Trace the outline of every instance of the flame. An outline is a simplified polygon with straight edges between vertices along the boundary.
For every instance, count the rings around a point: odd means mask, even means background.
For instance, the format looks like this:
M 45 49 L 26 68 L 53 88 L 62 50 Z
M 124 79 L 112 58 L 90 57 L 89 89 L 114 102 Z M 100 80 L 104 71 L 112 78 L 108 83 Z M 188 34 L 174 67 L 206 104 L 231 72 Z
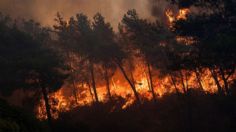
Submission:
M 92 105 L 93 101 L 93 96 L 92 98 L 89 91 L 89 87 L 85 85 L 81 89 L 81 84 L 77 84 L 77 93 L 78 97 L 77 101 L 72 93 L 72 89 L 67 85 L 62 88 L 58 91 L 49 95 L 50 99 L 51 111 L 53 118 L 58 118 L 60 112 L 65 112 L 70 110 L 76 107 L 80 107 L 88 105 Z M 124 103 L 121 107 L 121 109 L 126 109 L 135 102 L 135 98 L 132 91 L 127 82 L 123 78 L 118 70 L 111 80 L 111 94 L 114 96 L 119 96 L 125 99 Z M 144 63 L 143 65 L 138 64 L 134 70 L 134 76 L 136 81 L 135 85 L 141 99 L 142 100 L 152 100 L 152 96 L 151 92 L 149 88 L 149 84 L 145 70 L 146 70 Z M 155 70 L 151 71 L 155 74 L 153 77 L 153 82 L 155 93 L 159 99 L 166 94 L 173 93 L 177 92 L 174 86 L 172 81 L 169 76 L 163 77 L 159 77 L 159 72 Z M 208 93 L 213 93 L 217 92 L 217 87 L 213 79 L 209 70 L 205 68 L 201 74 L 201 83 L 204 91 Z M 187 74 L 187 78 L 184 83 L 185 86 L 188 86 L 188 88 L 199 88 L 199 84 L 196 79 L 197 78 L 195 72 L 191 72 L 182 70 L 183 75 Z M 42 119 L 47 119 L 46 113 L 45 106 L 43 99 L 41 99 L 38 105 L 36 110 L 37 118 Z M 99 101 L 104 102 L 108 101 L 107 94 L 107 90 L 105 85 L 97 85 L 97 92 L 99 97 Z M 184 92 L 183 85 L 180 80 L 176 79 L 176 85 L 178 92 Z M 223 85 L 223 81 L 220 81 L 221 85 Z
M 182 9 L 180 9 L 176 15 L 173 10 L 169 9 L 167 9 L 165 13 L 167 17 L 169 24 L 172 25 L 174 21 L 179 20 L 186 20 L 187 19 L 187 15 L 190 13 L 190 9 L 186 8 Z
M 186 8 L 182 8 L 184 9 L 180 9 L 178 12 L 178 13 L 175 14 L 173 10 L 169 9 L 167 9 L 165 13 L 168 20 L 168 24 L 170 28 L 172 28 L 175 21 L 180 20 L 187 20 L 187 16 L 190 12 L 191 14 L 190 9 Z M 191 45 L 191 44 L 195 43 L 195 41 L 193 37 L 187 37 L 177 36 L 176 39 L 179 42 L 187 45 Z
M 187 16 L 190 12 L 190 10 L 186 8 L 184 9 L 180 9 L 178 14 L 176 18 L 178 20 L 182 20 L 180 19 L 185 20 L 187 19 Z
M 166 94 L 178 92 L 184 92 L 183 87 L 192 88 L 199 88 L 201 83 L 204 92 L 213 93 L 217 92 L 217 86 L 212 78 L 211 73 L 208 69 L 203 69 L 200 77 L 202 81 L 197 80 L 197 74 L 192 71 L 181 70 L 180 73 L 186 76 L 185 80 L 181 82 L 180 78 L 176 77 L 175 84 L 174 86 L 172 78 L 168 75 L 164 77 L 160 77 L 159 71 L 152 69 L 153 77 L 153 83 L 154 91 L 157 97 L 160 98 Z M 93 91 L 87 85 L 79 84 L 79 82 L 76 86 L 76 94 L 78 95 L 76 100 L 72 92 L 73 90 L 70 85 L 65 85 L 58 91 L 49 95 L 52 117 L 54 118 L 58 118 L 60 112 L 65 112 L 70 110 L 76 107 L 80 107 L 93 104 Z M 135 102 L 135 97 L 129 85 L 118 70 L 117 70 L 114 75 L 111 79 L 111 84 L 110 88 L 112 96 L 119 96 L 125 99 L 124 103 L 121 107 L 121 109 L 126 109 Z M 135 86 L 138 93 L 142 101 L 145 100 L 151 100 L 152 96 L 150 88 L 150 84 L 147 73 L 147 66 L 140 62 L 144 61 L 136 58 L 135 60 L 136 66 L 134 67 L 133 74 L 135 82 Z M 191 11 L 188 9 L 180 9 L 176 16 L 169 8 L 166 12 L 167 17 L 171 25 L 175 20 L 186 19 L 187 14 Z M 104 102 L 108 101 L 107 94 L 107 90 L 105 85 L 99 83 L 97 86 L 97 90 L 99 101 Z M 37 119 L 47 119 L 46 113 L 45 106 L 43 99 L 41 99 L 40 102 L 36 108 Z M 186 38 L 177 36 L 177 41 L 181 41 L 187 44 L 193 43 L 193 38 Z M 228 80 L 230 81 L 236 77 L 235 75 Z M 219 79 L 222 86 L 223 86 L 223 81 Z M 114 106 L 111 111 L 112 111 L 116 108 Z
M 167 9 L 165 13 L 168 19 L 169 23 L 173 23 L 175 21 L 175 17 L 173 11 L 169 9 Z

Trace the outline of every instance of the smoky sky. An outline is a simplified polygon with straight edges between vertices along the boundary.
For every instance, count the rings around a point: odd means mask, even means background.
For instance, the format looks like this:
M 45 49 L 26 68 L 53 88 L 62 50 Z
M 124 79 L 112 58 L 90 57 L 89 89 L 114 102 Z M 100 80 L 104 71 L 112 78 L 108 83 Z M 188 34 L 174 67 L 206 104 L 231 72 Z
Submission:
M 140 16 L 150 19 L 154 16 L 161 12 L 163 7 L 162 8 L 163 2 L 159 6 L 157 0 L 0 0 L 0 12 L 6 13 L 15 18 L 21 17 L 19 18 L 33 19 L 45 25 L 53 25 L 55 16 L 57 12 L 60 12 L 65 18 L 69 18 L 77 13 L 83 13 L 87 15 L 91 18 L 95 13 L 100 12 L 105 17 L 107 21 L 111 22 L 112 25 L 115 26 L 120 22 L 124 14 L 130 9 L 136 9 Z M 160 7 L 156 8 L 156 6 L 157 5 Z

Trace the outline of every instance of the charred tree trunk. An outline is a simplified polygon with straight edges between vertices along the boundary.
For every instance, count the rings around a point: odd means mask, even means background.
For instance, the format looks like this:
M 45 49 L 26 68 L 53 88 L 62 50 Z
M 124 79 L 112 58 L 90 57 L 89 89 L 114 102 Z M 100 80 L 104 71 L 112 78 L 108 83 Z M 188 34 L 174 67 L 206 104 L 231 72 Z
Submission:
M 110 101 L 112 101 L 112 97 L 110 89 L 110 80 L 107 69 L 105 69 L 105 78 L 107 90 L 107 94 L 109 98 Z
M 204 91 L 204 89 L 201 81 L 201 77 L 199 73 L 199 71 L 196 67 L 195 69 L 195 73 L 197 81 L 201 90 Z
M 148 68 L 148 72 L 150 84 L 150 88 L 152 93 L 154 102 L 158 101 L 156 99 L 156 97 L 153 85 L 153 81 L 152 77 L 151 68 L 149 63 L 147 63 Z
M 124 69 L 118 61 L 117 63 L 116 63 L 119 68 L 124 76 L 126 80 L 127 80 L 131 88 L 132 89 L 138 104 L 141 105 L 141 101 L 139 97 L 138 92 L 136 90 L 135 86 L 129 78 L 126 73 Z
M 180 93 L 178 89 L 175 81 L 173 77 L 174 76 L 170 74 L 171 80 L 175 88 L 176 92 L 179 97 Z
M 188 74 L 186 70 L 185 75 L 185 85 L 186 83 L 185 87 L 188 94 L 189 91 L 189 87 L 188 80 Z
M 229 86 L 228 82 L 225 76 L 224 70 L 221 68 L 220 67 L 220 72 L 222 79 L 224 83 L 224 87 L 227 94 L 228 95 L 230 95 Z
M 50 111 L 51 108 L 50 107 L 48 95 L 46 88 L 47 87 L 41 86 L 44 100 L 45 104 L 46 111 L 48 123 L 49 123 L 49 128 L 50 126 L 51 131 L 53 131 L 52 119 L 51 110 Z
M 77 90 L 77 89 L 74 77 L 72 77 L 73 85 L 73 92 L 75 99 L 77 105 L 78 103 Z
M 96 85 L 94 72 L 94 68 L 93 64 L 90 64 L 90 70 L 91 76 L 92 86 L 95 98 L 96 103 L 99 103 L 98 95 L 97 94 Z
M 217 76 L 217 73 L 212 69 L 210 69 L 210 71 L 214 80 L 216 84 L 218 89 L 218 93 L 219 95 L 223 95 L 223 91 Z
M 179 72 L 182 86 L 184 94 L 186 94 L 187 93 L 186 88 L 184 82 L 184 77 L 182 73 L 182 71 Z
M 89 82 L 87 82 L 89 88 L 89 92 L 91 96 L 93 102 L 95 102 L 92 91 L 91 86 Z
M 73 93 L 75 100 L 76 104 L 78 104 L 77 91 L 76 92 L 77 86 L 76 88 L 75 78 L 73 74 L 74 72 L 72 61 L 74 59 L 72 55 L 71 57 L 71 52 L 68 51 L 67 54 L 67 56 L 69 60 L 69 65 L 71 70 L 70 71 L 72 75 L 72 81 L 73 89 Z
M 147 82 L 149 90 L 150 91 L 151 91 L 151 87 L 149 77 L 147 72 L 145 71 L 144 71 Z
M 131 80 L 134 85 L 134 88 L 136 83 L 136 82 L 133 75 L 132 69 L 131 68 L 129 69 L 130 71 Z

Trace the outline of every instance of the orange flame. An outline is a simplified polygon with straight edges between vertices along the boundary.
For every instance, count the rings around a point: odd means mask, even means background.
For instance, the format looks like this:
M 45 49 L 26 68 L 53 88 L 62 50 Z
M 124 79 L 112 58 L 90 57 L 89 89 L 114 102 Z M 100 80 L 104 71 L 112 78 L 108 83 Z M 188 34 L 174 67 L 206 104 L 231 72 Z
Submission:
M 180 19 L 186 20 L 187 18 L 187 16 L 190 12 L 190 10 L 186 8 L 184 9 L 180 9 L 178 14 L 176 18 L 178 20 L 182 20 Z
M 84 89 L 81 89 L 78 83 L 77 91 L 78 99 L 76 103 L 75 98 L 72 93 L 70 87 L 66 86 L 54 93 L 50 94 L 50 103 L 52 111 L 51 111 L 53 118 L 58 118 L 59 113 L 68 111 L 76 107 L 78 107 L 92 104 L 93 100 L 89 91 L 89 87 L 84 85 Z M 129 86 L 124 80 L 124 79 L 119 76 L 120 72 L 116 72 L 112 79 L 111 90 L 111 94 L 114 96 L 120 96 L 125 99 L 126 102 L 120 108 L 125 109 L 131 105 L 135 102 L 135 98 L 132 91 Z M 136 82 L 136 88 L 142 100 L 152 100 L 152 95 L 150 91 L 147 77 L 145 72 L 144 65 L 135 66 L 134 75 Z M 153 83 L 157 97 L 160 98 L 165 94 L 172 93 L 176 92 L 176 89 L 172 81 L 169 76 L 164 77 L 160 78 L 158 75 L 158 71 L 152 71 L 157 75 L 153 77 Z M 217 92 L 217 88 L 209 70 L 204 69 L 201 75 L 201 83 L 204 91 L 209 93 L 213 93 Z M 199 84 L 196 79 L 196 73 L 182 70 L 182 73 L 187 75 L 187 78 L 183 84 L 189 88 L 199 88 Z M 47 119 L 45 107 L 43 99 L 42 98 L 36 110 L 37 116 L 40 119 Z M 104 102 L 108 101 L 107 94 L 106 86 L 97 86 L 97 92 L 99 97 L 99 101 Z M 183 85 L 180 80 L 176 80 L 176 86 L 179 92 L 183 92 Z M 223 82 L 219 82 L 222 84 L 223 86 Z
M 173 23 L 175 21 L 175 17 L 173 11 L 169 9 L 167 9 L 165 13 L 168 19 L 169 23 Z
M 174 85 L 172 80 L 170 76 L 160 77 L 158 70 L 152 70 L 153 76 L 153 84 L 155 93 L 159 99 L 164 95 L 169 93 L 173 93 L 177 91 L 184 92 L 183 87 L 194 88 L 199 88 L 201 83 L 203 89 L 202 90 L 209 93 L 213 93 L 217 92 L 217 87 L 211 75 L 211 72 L 207 69 L 203 69 L 203 72 L 201 74 L 201 81 L 197 80 L 196 72 L 184 71 L 185 70 L 179 71 L 186 76 L 184 83 L 177 79 Z M 90 95 L 95 93 L 92 93 L 89 88 L 86 84 L 81 87 L 81 84 L 77 84 L 76 91 L 77 96 L 78 94 L 77 101 L 75 98 L 71 91 L 72 91 L 71 87 L 66 85 L 58 91 L 54 93 L 50 94 L 50 99 L 51 111 L 53 118 L 58 118 L 60 112 L 68 111 L 74 108 L 87 105 L 91 105 L 93 102 L 93 96 Z M 115 75 L 111 78 L 111 94 L 124 98 L 126 102 L 121 106 L 122 109 L 126 109 L 135 102 L 135 98 L 131 89 L 127 82 L 125 81 L 120 72 L 116 71 Z M 147 68 L 145 64 L 139 63 L 144 61 L 136 59 L 135 63 L 137 63 L 134 69 L 133 74 L 135 81 L 135 85 L 138 93 L 143 101 L 145 99 L 150 100 L 152 99 L 152 95 L 149 88 L 150 84 L 147 74 Z M 187 19 L 186 15 L 191 11 L 188 9 L 181 9 L 177 15 L 174 15 L 173 11 L 169 10 L 166 11 L 166 15 L 171 25 L 175 20 Z M 36 112 L 38 119 L 47 119 L 46 113 L 45 106 L 43 99 L 41 99 L 37 107 Z M 97 85 L 97 90 L 99 101 L 103 102 L 107 102 L 107 90 L 105 85 Z M 176 39 L 179 41 L 183 41 L 184 37 L 177 37 Z M 223 81 L 220 81 L 221 85 L 223 85 Z
M 186 8 L 182 9 L 180 9 L 176 15 L 171 9 L 167 9 L 165 13 L 168 20 L 169 26 L 171 28 L 173 27 L 173 23 L 178 20 L 187 20 L 187 16 L 190 12 L 190 9 Z M 176 39 L 178 42 L 188 45 L 193 44 L 195 42 L 194 38 L 190 37 L 187 37 L 177 36 Z
M 176 15 L 171 9 L 167 9 L 165 13 L 167 17 L 168 21 L 170 24 L 171 25 L 172 25 L 174 21 L 179 20 L 186 20 L 187 18 L 187 16 L 190 12 L 190 10 L 186 8 L 182 9 L 180 9 Z

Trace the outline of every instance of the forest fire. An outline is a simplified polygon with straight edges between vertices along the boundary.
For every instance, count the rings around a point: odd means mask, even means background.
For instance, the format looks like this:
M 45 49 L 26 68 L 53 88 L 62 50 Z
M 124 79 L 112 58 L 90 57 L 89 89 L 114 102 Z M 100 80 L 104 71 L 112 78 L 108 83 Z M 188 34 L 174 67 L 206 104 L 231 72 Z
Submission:
M 160 98 L 165 94 L 179 92 L 184 93 L 185 89 L 198 88 L 202 88 L 201 90 L 207 93 L 217 93 L 217 87 L 213 79 L 209 70 L 204 69 L 201 74 L 200 80 L 197 80 L 196 72 L 186 71 L 182 71 L 181 73 L 187 76 L 182 78 L 177 76 L 177 80 L 172 81 L 170 77 L 159 77 L 158 70 L 154 72 L 158 74 L 154 78 L 154 87 L 156 95 Z M 54 118 L 58 118 L 58 114 L 61 112 L 65 112 L 70 110 L 76 107 L 79 107 L 87 105 L 92 105 L 94 100 L 93 92 L 91 96 L 90 90 L 88 86 L 84 86 L 84 89 L 79 89 L 79 83 L 76 91 L 77 91 L 77 101 L 76 103 L 75 98 L 72 93 L 72 89 L 68 87 L 64 87 L 58 91 L 49 95 L 51 102 L 51 111 Z M 119 73 L 117 72 L 112 79 L 113 83 L 111 87 L 111 92 L 112 96 L 119 96 L 125 99 L 125 103 L 120 108 L 125 109 L 131 105 L 135 102 L 135 98 L 127 83 L 118 75 Z M 152 100 L 152 96 L 149 87 L 148 79 L 144 70 L 144 69 L 139 67 L 138 65 L 134 71 L 134 77 L 136 81 L 136 87 L 139 94 L 142 100 Z M 42 98 L 36 110 L 37 116 L 40 119 L 46 119 L 46 115 L 45 106 Z M 104 102 L 108 101 L 107 95 L 107 91 L 105 86 L 98 86 L 97 90 L 99 98 L 99 101 Z M 234 79 L 233 75 L 229 80 L 230 81 Z M 223 85 L 222 79 L 219 84 Z M 183 82 L 180 81 L 183 79 Z M 175 85 L 172 84 L 175 83 Z
M 99 131 L 106 132 L 152 132 L 181 131 L 186 132 L 197 131 L 236 131 L 236 40 L 235 36 L 236 32 L 236 4 L 235 0 L 219 0 L 215 1 L 203 0 L 198 1 L 174 0 L 59 0 L 42 0 L 35 2 L 28 0 L 17 1 L 13 0 L 1 0 L 0 5 L 0 132 L 20 132 L 74 132 L 78 131 L 85 132 L 95 132 Z
M 166 94 L 179 92 L 183 93 L 187 90 L 191 88 L 199 88 L 203 91 L 207 93 L 217 93 L 217 87 L 216 83 L 212 77 L 210 70 L 206 69 L 201 69 L 201 71 L 190 71 L 182 70 L 175 75 L 175 79 L 173 79 L 173 75 L 161 77 L 158 70 L 151 71 L 156 74 L 153 77 L 153 85 L 155 93 L 159 99 Z M 65 85 L 58 91 L 49 95 L 50 100 L 51 111 L 53 118 L 58 118 L 58 113 L 68 111 L 76 107 L 80 107 L 88 105 L 92 105 L 95 101 L 94 92 L 90 86 L 78 83 L 76 85 L 76 90 L 72 88 L 73 86 L 69 85 Z M 142 100 L 152 100 L 153 98 L 151 93 L 150 84 L 150 79 L 147 74 L 147 69 L 146 65 L 142 63 L 138 58 L 136 62 L 137 64 L 131 74 L 137 91 Z M 132 92 L 129 85 L 126 81 L 121 74 L 119 70 L 117 70 L 111 80 L 110 89 L 112 97 L 119 96 L 126 100 L 121 107 L 121 109 L 125 109 L 134 103 L 136 99 Z M 180 9 L 176 15 L 171 9 L 166 9 L 166 15 L 168 19 L 169 25 L 171 27 L 175 20 L 186 20 L 187 16 L 191 11 L 188 9 Z M 105 102 L 109 101 L 107 93 L 107 89 L 105 84 L 99 82 L 97 88 L 98 98 L 100 102 Z M 40 119 L 45 119 L 47 118 L 45 106 L 43 99 L 41 99 L 36 109 L 37 117 Z M 176 38 L 177 42 L 182 42 L 186 44 L 190 44 L 193 43 L 192 38 L 186 38 L 178 36 Z M 223 81 L 219 79 L 220 85 L 223 85 Z M 202 72 L 200 77 L 199 72 Z M 77 91 L 74 94 L 73 91 Z M 233 80 L 233 77 L 230 78 Z
M 75 98 L 72 92 L 72 88 L 65 86 L 57 92 L 53 93 L 49 96 L 51 100 L 52 114 L 54 118 L 57 118 L 59 113 L 67 111 L 73 108 L 93 104 L 94 100 L 94 95 L 93 91 L 89 87 L 85 85 L 82 89 L 80 86 L 79 88 L 80 84 L 77 84 L 77 101 L 76 103 Z M 132 96 L 132 91 L 129 87 L 128 83 L 123 79 L 118 70 L 115 74 L 112 78 L 111 83 L 111 89 L 110 89 L 112 96 L 116 97 L 116 96 L 124 98 L 125 100 L 124 104 L 120 107 L 123 109 L 127 108 L 127 107 L 135 102 L 135 98 L 133 94 Z M 149 88 L 148 79 L 146 74 L 143 68 L 140 68 L 140 64 L 139 66 L 137 66 L 133 74 L 135 78 L 136 82 L 136 88 L 138 92 L 143 99 L 146 99 L 151 100 L 152 98 Z M 104 102 L 108 101 L 107 92 L 106 86 L 102 84 L 99 86 L 97 86 L 97 89 L 99 101 Z M 40 119 L 46 119 L 46 115 L 45 106 L 43 99 L 42 98 L 36 110 L 37 116 Z M 163 88 L 158 88 L 156 91 L 160 98 L 164 93 L 165 91 L 164 86 Z

